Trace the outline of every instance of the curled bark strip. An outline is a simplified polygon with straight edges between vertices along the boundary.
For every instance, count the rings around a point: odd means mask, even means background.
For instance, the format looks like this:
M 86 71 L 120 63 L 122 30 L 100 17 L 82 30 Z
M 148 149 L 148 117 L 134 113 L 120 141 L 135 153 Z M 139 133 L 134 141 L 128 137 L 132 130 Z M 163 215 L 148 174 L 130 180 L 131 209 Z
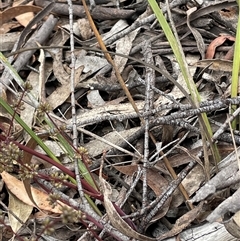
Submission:
M 220 36 L 212 41 L 209 45 L 206 52 L 205 58 L 208 59 L 213 59 L 215 52 L 215 51 L 217 47 L 222 45 L 226 40 L 234 41 L 235 43 L 235 37 L 233 37 L 229 35 L 222 35 L 224 36 Z
M 0 26 L 5 23 L 6 23 L 15 17 L 21 14 L 23 14 L 27 12 L 32 12 L 37 13 L 41 11 L 42 9 L 41 7 L 29 5 L 26 5 L 22 6 L 18 6 L 9 8 L 2 12 L 0 12 Z

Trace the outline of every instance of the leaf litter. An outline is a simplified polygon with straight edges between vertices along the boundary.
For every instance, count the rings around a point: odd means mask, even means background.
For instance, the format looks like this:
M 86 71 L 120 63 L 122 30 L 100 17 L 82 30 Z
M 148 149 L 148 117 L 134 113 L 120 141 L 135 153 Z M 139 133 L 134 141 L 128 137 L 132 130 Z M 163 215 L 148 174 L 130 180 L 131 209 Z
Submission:
M 86 148 L 91 162 L 88 166 L 101 186 L 104 199 L 101 203 L 110 225 L 119 232 L 119 236 L 109 237 L 109 230 L 94 227 L 96 233 L 101 236 L 100 240 L 169 240 L 212 240 L 212 233 L 221 240 L 239 240 L 239 234 L 239 189 L 239 167 L 228 125 L 217 139 L 222 161 L 216 165 L 209 149 L 207 153 L 211 163 L 209 173 L 203 162 L 202 143 L 198 123 L 193 124 L 192 118 L 203 112 L 207 113 L 214 133 L 220 130 L 227 118 L 229 104 L 239 104 L 240 98 L 230 99 L 229 88 L 231 82 L 232 58 L 230 52 L 233 48 L 236 34 L 238 14 L 236 1 L 170 1 L 170 7 L 177 30 L 190 70 L 203 101 L 198 110 L 191 107 L 185 94 L 166 76 L 154 69 L 149 73 L 147 62 L 167 72 L 187 91 L 182 75 L 164 35 L 146 1 L 120 1 L 118 6 L 115 2 L 106 0 L 97 2 L 91 6 L 91 13 L 100 34 L 136 104 L 139 111 L 137 114 L 127 99 L 115 72 L 98 47 L 98 41 L 91 30 L 83 7 L 79 1 L 73 1 L 74 30 L 76 63 L 75 70 L 75 86 L 76 123 L 78 127 L 78 145 Z M 17 112 L 32 129 L 39 133 L 46 133 L 48 128 L 42 119 L 38 119 L 36 109 L 40 100 L 46 100 L 52 109 L 50 116 L 54 122 L 64 124 L 68 140 L 72 138 L 72 124 L 70 76 L 72 68 L 69 47 L 69 25 L 67 1 L 56 2 L 47 10 L 48 1 L 37 0 L 29 5 L 2 5 L 1 20 L 1 39 L 10 44 L 1 44 L 1 50 L 24 80 L 28 80 L 34 87 L 33 94 L 38 101 L 34 101 L 30 96 L 24 96 L 24 108 Z M 23 202 L 22 209 L 27 210 L 24 205 L 35 206 L 21 182 L 3 171 L 2 178 L 9 192 L 2 188 L 1 192 L 9 196 L 11 203 L 5 198 L 0 199 L 13 212 L 19 213 L 18 203 L 13 207 L 13 201 Z M 9 103 L 21 93 L 21 84 L 1 65 L 1 98 L 6 99 Z M 93 239 L 80 222 L 73 227 L 82 230 L 80 232 L 61 224 L 61 230 L 66 233 L 63 239 L 55 234 L 49 234 L 52 239 L 64 240 Z M 61 213 L 58 206 L 54 208 L 45 203 L 49 195 L 38 188 L 34 188 L 31 195 L 38 196 L 37 205 L 41 210 L 50 211 L 49 218 L 54 222 L 57 213 Z M 110 199 L 111 192 L 115 190 L 121 193 L 125 188 L 126 202 L 122 204 L 121 215 Z M 6 133 L 11 123 L 11 117 L 1 110 L 1 132 Z M 149 121 L 149 131 L 161 148 L 156 148 L 156 144 L 150 141 L 146 151 L 146 130 L 142 118 Z M 16 130 L 12 130 L 13 138 L 25 145 L 29 139 L 22 129 L 16 136 Z M 151 108 L 146 112 L 146 97 L 145 90 L 150 73 Z M 179 178 L 174 180 L 162 159 L 165 154 Z M 10 225 L 13 231 L 17 232 L 21 225 L 9 215 Z M 144 188 L 144 175 L 134 182 L 138 168 L 147 170 Z M 186 201 L 177 187 L 181 182 L 190 198 Z M 64 187 L 61 192 L 76 200 L 76 193 Z M 234 137 L 237 147 L 240 143 L 239 131 L 234 131 Z M 22 221 L 27 223 L 35 213 L 30 211 Z M 60 152 L 55 155 L 65 160 L 63 149 L 54 148 Z M 50 166 L 41 161 L 40 168 L 42 172 Z M 145 151 L 149 152 L 147 164 L 142 162 Z M 40 61 L 39 46 L 43 46 L 44 56 Z M 8 53 L 23 49 L 27 49 L 11 57 Z M 46 143 L 58 143 L 54 137 L 50 136 Z M 102 174 L 98 175 L 102 159 L 104 159 Z M 17 34 L 19 42 L 11 40 L 13 34 Z M 161 8 L 166 12 L 165 1 L 161 1 Z M 133 182 L 125 183 L 126 177 L 131 177 Z M 22 230 L 15 238 L 26 235 Z M 66 163 L 67 167 L 73 171 L 71 164 Z M 27 13 L 21 20 L 18 15 Z M 37 24 L 37 28 L 28 27 Z M 127 216 L 132 221 L 127 223 Z M 55 228 L 60 223 L 55 221 Z M 150 61 L 146 56 L 152 56 Z M 143 204 L 144 198 L 148 202 Z M 182 182 L 181 177 L 186 177 Z M 198 231 L 200 235 L 196 238 Z

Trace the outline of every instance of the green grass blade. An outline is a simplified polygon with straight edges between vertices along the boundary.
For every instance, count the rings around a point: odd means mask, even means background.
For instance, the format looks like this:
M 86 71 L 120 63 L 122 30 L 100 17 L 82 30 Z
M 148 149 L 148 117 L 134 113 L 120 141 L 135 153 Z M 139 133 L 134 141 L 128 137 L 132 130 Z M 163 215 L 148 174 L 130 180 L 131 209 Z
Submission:
M 231 94 L 231 98 L 237 97 L 238 93 L 239 80 L 240 64 L 240 6 L 239 8 L 238 21 L 237 28 L 235 44 L 234 51 L 233 64 L 232 75 Z M 232 128 L 235 129 L 236 129 L 237 122 L 236 118 L 232 123 Z M 237 106 L 236 105 L 232 105 L 231 108 L 231 113 L 232 113 L 236 110 Z M 240 0 L 238 0 L 238 6 L 240 1 Z

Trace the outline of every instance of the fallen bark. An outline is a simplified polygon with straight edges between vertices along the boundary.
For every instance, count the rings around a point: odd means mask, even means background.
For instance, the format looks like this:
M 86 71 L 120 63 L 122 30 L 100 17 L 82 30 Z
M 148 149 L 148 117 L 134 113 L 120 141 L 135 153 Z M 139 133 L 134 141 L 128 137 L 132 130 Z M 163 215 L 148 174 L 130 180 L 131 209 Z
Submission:
M 178 240 L 185 241 L 211 241 L 215 240 L 220 241 L 239 241 L 239 239 L 232 236 L 226 229 L 223 224 L 222 224 L 216 222 L 212 223 L 207 223 L 203 225 L 187 229 L 178 235 L 179 239 L 176 239 L 176 237 L 168 238 L 170 239 L 165 239 L 165 241 L 174 241 Z

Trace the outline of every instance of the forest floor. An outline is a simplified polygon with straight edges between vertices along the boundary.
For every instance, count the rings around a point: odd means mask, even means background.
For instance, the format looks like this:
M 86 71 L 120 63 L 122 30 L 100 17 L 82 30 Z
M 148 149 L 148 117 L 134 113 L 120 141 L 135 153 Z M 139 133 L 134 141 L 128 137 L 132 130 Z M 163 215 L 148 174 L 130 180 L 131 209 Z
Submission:
M 188 75 L 200 95 L 195 100 L 173 50 L 171 40 L 167 39 L 147 0 L 131 1 L 98 0 L 87 2 L 87 10 L 83 1 L 51 1 L 41 0 L 29 1 L 1 0 L 0 5 L 0 48 L 1 52 L 0 75 L 0 169 L 2 178 L 0 182 L 1 231 L 0 240 L 45 240 L 49 241 L 62 240 L 66 241 L 89 240 L 153 240 L 240 241 L 240 156 L 240 135 L 238 122 L 240 97 L 231 98 L 231 85 L 235 43 L 240 43 L 236 38 L 239 11 L 237 1 L 191 1 L 181 0 L 157 1 L 177 40 Z M 236 119 L 236 130 L 232 129 L 231 122 Z

